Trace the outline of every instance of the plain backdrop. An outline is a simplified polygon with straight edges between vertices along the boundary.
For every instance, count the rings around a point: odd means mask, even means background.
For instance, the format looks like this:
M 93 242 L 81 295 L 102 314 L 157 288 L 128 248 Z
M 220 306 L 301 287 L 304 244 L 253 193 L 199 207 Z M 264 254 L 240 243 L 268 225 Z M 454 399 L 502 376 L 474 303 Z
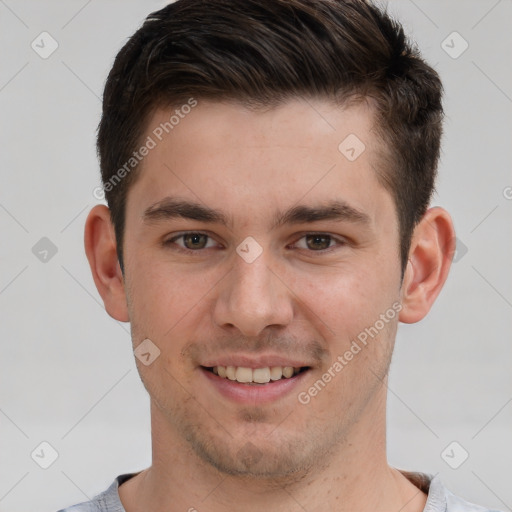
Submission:
M 0 342 L 0 512 L 48 512 L 86 499 L 105 489 L 118 474 L 140 470 L 150 464 L 150 432 L 148 399 L 138 377 L 130 347 L 129 325 L 115 322 L 106 313 L 93 283 L 83 249 L 83 227 L 88 210 L 98 202 L 92 192 L 100 183 L 94 144 L 103 85 L 115 55 L 148 13 L 164 6 L 164 1 L 102 0 L 32 1 L 0 0 L 0 107 L 1 111 L 0 214 Z M 512 240 L 510 225 L 512 209 L 511 143 L 512 109 L 512 4 L 510 0 L 450 1 L 405 0 L 388 2 L 388 9 L 397 15 L 444 80 L 446 119 L 440 175 L 434 204 L 445 206 L 453 215 L 458 237 L 458 252 L 448 282 L 429 316 L 417 325 L 400 325 L 389 385 L 388 455 L 391 465 L 440 475 L 450 490 L 472 501 L 503 510 L 512 510 L 512 388 L 511 384 Z M 47 469 L 40 468 L 59 456 Z

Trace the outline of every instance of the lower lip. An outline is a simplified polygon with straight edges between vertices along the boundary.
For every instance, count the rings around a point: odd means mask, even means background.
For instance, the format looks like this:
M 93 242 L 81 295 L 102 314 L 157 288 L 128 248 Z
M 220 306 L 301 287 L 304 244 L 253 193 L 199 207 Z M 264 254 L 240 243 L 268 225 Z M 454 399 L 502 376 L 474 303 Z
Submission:
M 229 399 L 238 403 L 256 405 L 273 402 L 291 393 L 304 379 L 310 370 L 303 371 L 289 378 L 283 378 L 277 381 L 271 381 L 266 384 L 245 384 L 222 377 L 220 377 L 212 372 L 200 367 L 199 370 L 209 381 L 220 394 Z

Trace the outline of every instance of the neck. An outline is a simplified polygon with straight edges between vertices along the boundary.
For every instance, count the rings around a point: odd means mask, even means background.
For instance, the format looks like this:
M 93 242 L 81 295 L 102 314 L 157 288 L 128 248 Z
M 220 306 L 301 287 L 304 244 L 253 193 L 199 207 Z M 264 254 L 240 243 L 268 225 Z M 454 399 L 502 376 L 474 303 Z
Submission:
M 346 439 L 333 449 L 327 458 L 318 461 L 318 466 L 304 473 L 286 477 L 281 480 L 235 476 L 222 473 L 198 457 L 185 439 L 173 430 L 157 408 L 152 407 L 153 465 L 121 486 L 119 492 L 126 512 L 136 512 L 142 510 L 176 510 L 220 512 L 239 509 L 249 512 L 270 509 L 277 512 L 335 510 L 339 512 L 372 512 L 376 510 L 399 510 L 403 512 L 422 512 L 427 497 L 398 471 L 388 466 L 385 451 L 385 401 L 381 401 L 377 408 L 371 410 L 367 421 L 362 420 L 352 428 Z

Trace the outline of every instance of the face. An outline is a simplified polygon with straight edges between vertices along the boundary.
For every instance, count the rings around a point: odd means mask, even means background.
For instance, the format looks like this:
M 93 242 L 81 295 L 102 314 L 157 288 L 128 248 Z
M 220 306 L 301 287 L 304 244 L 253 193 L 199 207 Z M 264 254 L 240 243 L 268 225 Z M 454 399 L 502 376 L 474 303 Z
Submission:
M 157 142 L 144 159 L 141 174 L 128 193 L 124 247 L 126 290 L 134 347 L 149 338 L 161 353 L 148 367 L 136 361 L 152 402 L 154 419 L 169 436 L 190 448 L 193 457 L 228 474 L 277 477 L 308 470 L 347 444 L 360 429 L 370 428 L 384 401 L 384 385 L 396 332 L 400 295 L 399 228 L 392 198 L 377 179 L 379 143 L 373 128 L 372 110 L 364 104 L 343 109 L 324 101 L 306 102 L 296 100 L 267 111 L 252 112 L 237 104 L 200 102 L 159 142 L 152 130 L 169 120 L 172 111 L 156 111 L 146 133 Z

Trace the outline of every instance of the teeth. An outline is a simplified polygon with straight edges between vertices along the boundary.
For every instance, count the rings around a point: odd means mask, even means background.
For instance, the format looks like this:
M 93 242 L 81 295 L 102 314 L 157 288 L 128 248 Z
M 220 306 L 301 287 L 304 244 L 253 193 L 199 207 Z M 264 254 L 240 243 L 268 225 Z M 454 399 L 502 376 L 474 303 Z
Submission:
M 282 367 L 271 367 L 270 370 L 270 376 L 271 380 L 275 381 L 281 379 L 283 374 L 282 369 L 283 371 Z
M 270 380 L 270 368 L 266 367 L 267 368 L 262 368 L 254 369 L 252 372 L 252 378 L 253 382 L 260 383 L 268 383 Z
M 254 369 L 245 367 L 223 366 L 217 366 L 212 368 L 213 373 L 223 378 L 242 383 L 255 383 L 264 384 L 272 381 L 276 381 L 282 378 L 291 378 L 292 376 L 300 371 L 300 367 L 266 367 Z
M 253 378 L 253 373 L 252 369 L 243 367 L 238 367 L 236 370 L 235 376 L 237 381 L 243 383 L 247 383 L 252 382 Z
M 285 378 L 289 378 L 293 376 L 294 372 L 294 368 L 292 367 L 284 367 L 283 370 L 283 375 Z

